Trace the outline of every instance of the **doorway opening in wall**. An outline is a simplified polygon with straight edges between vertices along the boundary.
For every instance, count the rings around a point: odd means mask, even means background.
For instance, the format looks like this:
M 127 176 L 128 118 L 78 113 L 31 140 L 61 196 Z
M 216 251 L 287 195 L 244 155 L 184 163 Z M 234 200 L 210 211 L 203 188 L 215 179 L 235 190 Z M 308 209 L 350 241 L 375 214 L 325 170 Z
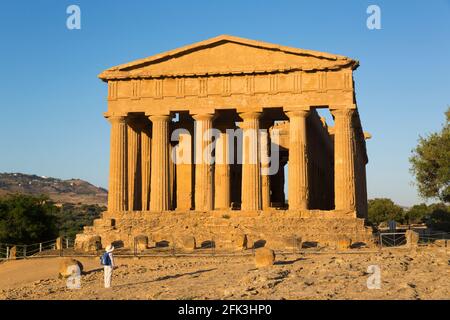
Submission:
M 333 127 L 328 124 L 334 122 L 332 116 L 327 108 L 317 108 L 312 108 L 305 120 L 306 133 L 305 142 L 305 157 L 307 176 L 305 187 L 308 193 L 307 208 L 311 210 L 334 210 L 334 138 Z M 280 162 L 286 164 L 283 166 L 284 182 L 284 191 L 288 206 L 289 202 L 289 150 L 286 151 Z M 283 156 L 282 151 L 279 156 Z M 287 127 L 289 133 L 289 124 Z M 291 139 L 288 136 L 287 140 Z
M 271 141 L 270 145 L 271 155 L 271 161 L 274 161 L 276 156 L 278 164 L 275 172 L 271 172 L 270 179 L 270 195 L 271 207 L 282 210 L 287 209 L 287 195 L 288 187 L 287 183 L 288 173 L 287 165 L 288 161 L 289 137 L 289 123 L 287 117 L 280 115 L 275 115 L 278 120 L 274 121 L 273 125 L 270 130 L 270 135 Z
M 328 107 L 324 106 L 312 109 L 307 119 L 307 123 L 308 171 L 309 199 L 308 209 L 334 210 L 334 119 Z

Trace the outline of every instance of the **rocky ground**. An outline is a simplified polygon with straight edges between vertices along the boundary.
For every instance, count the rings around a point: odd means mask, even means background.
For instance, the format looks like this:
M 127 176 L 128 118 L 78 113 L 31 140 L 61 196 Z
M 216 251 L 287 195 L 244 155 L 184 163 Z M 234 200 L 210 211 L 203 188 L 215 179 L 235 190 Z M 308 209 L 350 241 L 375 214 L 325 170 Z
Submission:
M 102 289 L 102 280 L 103 274 L 97 258 L 79 258 L 85 269 L 81 279 L 81 289 L 67 289 L 65 280 L 57 278 L 59 258 L 42 258 L 23 261 L 12 261 L 0 264 L 0 299 L 450 299 L 450 268 L 449 263 L 450 249 L 428 247 L 415 250 L 400 249 L 351 254 L 334 253 L 320 254 L 305 254 L 277 256 L 275 265 L 256 270 L 253 256 L 219 257 L 153 257 L 137 259 L 129 258 L 117 258 L 117 267 L 114 271 L 112 289 Z M 378 265 L 381 271 L 381 289 L 367 289 L 367 279 L 372 275 L 367 272 L 370 265 Z

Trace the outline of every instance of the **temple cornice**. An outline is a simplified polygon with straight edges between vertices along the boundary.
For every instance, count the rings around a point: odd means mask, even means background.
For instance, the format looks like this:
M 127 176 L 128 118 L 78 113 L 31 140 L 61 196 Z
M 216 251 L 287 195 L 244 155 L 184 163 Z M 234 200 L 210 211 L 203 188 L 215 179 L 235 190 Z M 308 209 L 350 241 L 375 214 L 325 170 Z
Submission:
M 309 50 L 300 49 L 226 35 L 216 37 L 187 46 L 110 68 L 100 74 L 99 78 L 105 81 L 114 80 L 183 77 L 217 76 L 232 75 L 253 75 L 269 73 L 282 73 L 300 71 L 308 72 L 323 71 L 335 71 L 344 69 L 355 70 L 359 65 L 358 61 L 344 56 Z M 232 56 L 234 65 L 230 65 L 228 57 Z M 240 50 L 245 50 L 244 54 L 240 56 Z M 253 57 L 251 61 L 245 59 L 245 57 Z M 171 68 L 165 68 L 170 64 Z

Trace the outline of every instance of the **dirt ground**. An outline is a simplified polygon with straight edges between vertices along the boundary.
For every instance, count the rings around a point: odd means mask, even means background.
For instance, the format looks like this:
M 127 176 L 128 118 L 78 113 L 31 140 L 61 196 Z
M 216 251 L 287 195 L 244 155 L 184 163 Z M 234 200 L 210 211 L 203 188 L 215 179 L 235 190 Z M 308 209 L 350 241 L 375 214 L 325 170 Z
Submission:
M 4 262 L 0 264 L 0 299 L 255 299 L 450 299 L 450 249 L 428 247 L 415 250 L 397 249 L 377 251 L 370 253 L 343 254 L 339 253 L 316 254 L 278 255 L 275 265 L 260 269 L 255 268 L 253 256 L 213 257 L 152 257 L 136 259 L 130 258 L 116 258 L 117 267 L 114 271 L 112 289 L 102 288 L 103 274 L 98 258 L 78 258 L 84 267 L 80 289 L 68 289 L 64 279 L 57 279 L 58 267 L 61 258 L 42 258 Z M 367 268 L 372 264 L 380 267 L 381 289 L 367 289 L 367 279 L 374 276 Z

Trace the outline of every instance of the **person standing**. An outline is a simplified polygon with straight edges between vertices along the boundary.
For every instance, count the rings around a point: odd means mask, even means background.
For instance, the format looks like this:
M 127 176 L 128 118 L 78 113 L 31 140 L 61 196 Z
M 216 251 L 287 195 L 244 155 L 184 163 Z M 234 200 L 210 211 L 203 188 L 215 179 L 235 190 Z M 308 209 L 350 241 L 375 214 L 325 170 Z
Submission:
M 114 247 L 113 245 L 110 245 L 106 247 L 105 251 L 106 251 L 101 257 L 101 263 L 104 267 L 104 286 L 105 288 L 109 288 L 111 287 L 112 275 L 114 267 L 114 259 L 113 255 Z

